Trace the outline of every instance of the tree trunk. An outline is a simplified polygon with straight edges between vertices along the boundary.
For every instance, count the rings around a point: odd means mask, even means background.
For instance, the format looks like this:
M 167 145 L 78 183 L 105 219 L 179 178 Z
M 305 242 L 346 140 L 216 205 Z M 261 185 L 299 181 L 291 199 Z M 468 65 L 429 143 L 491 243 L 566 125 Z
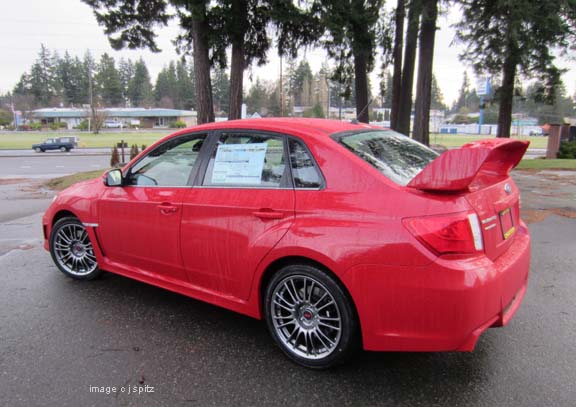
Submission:
M 206 35 L 209 27 L 206 21 L 206 12 L 204 8 L 203 13 L 204 19 L 193 19 L 192 24 L 192 32 L 194 52 L 193 51 L 194 65 L 194 73 L 196 96 L 197 124 L 201 124 L 215 121 L 212 94 L 212 90 L 210 72 L 210 64 L 208 46 Z
M 418 141 L 429 146 L 429 126 L 431 99 L 431 88 L 433 73 L 433 62 L 435 38 L 437 14 L 438 14 L 438 0 L 424 0 L 422 12 L 422 24 L 420 33 L 419 61 L 416 100 L 414 128 L 413 138 Z
M 245 41 L 245 34 L 248 27 L 248 5 L 246 0 L 236 0 L 232 2 L 231 12 L 235 17 L 235 19 L 241 20 L 241 23 L 236 25 L 237 31 L 232 33 L 232 46 L 231 67 L 230 80 L 229 107 L 228 118 L 232 120 L 241 118 L 243 95 L 243 77 L 245 66 L 245 51 L 244 47 Z
M 241 119 L 241 109 L 243 98 L 243 85 L 244 63 L 244 39 L 242 39 L 233 43 L 232 50 L 231 65 L 230 86 L 229 105 L 228 120 Z
M 510 138 L 510 133 L 512 118 L 514 87 L 516 72 L 516 62 L 514 56 L 514 52 L 508 51 L 503 68 L 503 78 L 500 93 L 497 137 L 506 138 Z
M 421 0 L 411 0 L 408 16 L 408 24 L 406 34 L 406 46 L 405 44 L 402 78 L 402 84 L 400 92 L 400 96 L 396 130 L 400 133 L 410 135 L 410 125 L 412 109 L 412 98 L 415 64 L 419 25 L 419 21 L 422 9 Z
M 400 99 L 400 93 L 402 85 L 402 60 L 404 24 L 405 14 L 405 0 L 398 0 L 397 5 L 395 23 L 395 36 L 393 52 L 393 62 L 394 66 L 393 73 L 392 100 L 390 123 L 390 127 L 395 130 L 397 130 L 398 114 Z
M 354 58 L 355 78 L 356 100 L 356 108 L 357 118 L 359 122 L 369 123 L 368 89 L 367 74 L 367 59 L 365 53 L 361 51 L 357 53 L 356 52 Z

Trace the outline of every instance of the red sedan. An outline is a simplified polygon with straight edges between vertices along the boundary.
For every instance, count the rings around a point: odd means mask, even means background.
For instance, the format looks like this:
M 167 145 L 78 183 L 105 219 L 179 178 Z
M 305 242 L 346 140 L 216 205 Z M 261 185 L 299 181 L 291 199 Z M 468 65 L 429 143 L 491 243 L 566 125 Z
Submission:
M 312 368 L 326 368 L 347 359 L 358 346 L 371 351 L 472 351 L 481 333 L 490 327 L 505 325 L 517 310 L 525 293 L 529 269 L 530 238 L 525 224 L 519 219 L 519 192 L 509 175 L 526 151 L 528 143 L 509 139 L 484 140 L 441 154 L 392 131 L 360 124 L 304 119 L 258 119 L 209 124 L 183 130 L 158 141 L 121 169 L 109 170 L 102 178 L 79 183 L 58 194 L 43 218 L 45 245 L 60 271 L 74 279 L 91 280 L 105 270 L 215 304 L 253 317 L 265 319 L 275 342 L 293 361 Z

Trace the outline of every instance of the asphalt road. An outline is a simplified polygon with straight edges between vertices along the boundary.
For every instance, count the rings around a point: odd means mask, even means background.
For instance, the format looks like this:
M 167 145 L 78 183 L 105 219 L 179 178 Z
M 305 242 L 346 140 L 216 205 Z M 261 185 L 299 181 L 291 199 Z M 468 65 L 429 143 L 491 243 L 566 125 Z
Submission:
M 66 153 L 47 152 L 42 154 L 17 156 L 4 155 L 0 154 L 0 179 L 15 178 L 52 178 L 83 171 L 88 171 L 108 168 L 110 163 L 110 154 L 103 154 L 97 155 L 93 154 L 87 155 L 72 152 Z
M 531 280 L 525 302 L 509 326 L 490 330 L 483 335 L 473 353 L 360 353 L 348 365 L 324 372 L 309 371 L 288 361 L 274 345 L 263 323 L 160 289 L 110 274 L 92 282 L 78 282 L 65 277 L 52 263 L 49 255 L 41 248 L 40 213 L 23 217 L 16 215 L 0 223 L 0 241 L 5 249 L 0 254 L 0 406 L 66 405 L 195 406 L 313 405 L 340 406 L 573 406 L 576 399 L 576 354 L 573 350 L 576 339 L 575 314 L 576 220 L 551 214 L 541 222 L 530 224 L 533 240 Z M 0 211 L 11 205 L 9 198 L 16 193 L 19 201 L 36 200 L 47 206 L 49 199 L 12 184 L 13 191 L 5 189 L 6 198 L 0 201 Z M 111 394 L 90 392 L 90 386 L 117 387 Z M 134 385 L 141 394 L 127 393 Z

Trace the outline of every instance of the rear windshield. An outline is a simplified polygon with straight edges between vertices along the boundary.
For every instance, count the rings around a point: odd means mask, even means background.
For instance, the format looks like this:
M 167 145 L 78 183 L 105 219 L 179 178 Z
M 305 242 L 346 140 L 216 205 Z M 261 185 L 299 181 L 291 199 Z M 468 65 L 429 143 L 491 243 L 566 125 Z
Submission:
M 425 146 L 409 138 L 393 131 L 387 130 L 383 131 L 372 131 L 358 132 L 335 137 L 339 142 L 358 156 L 373 166 L 389 179 L 402 186 L 407 184 L 425 167 L 438 156 L 436 152 Z

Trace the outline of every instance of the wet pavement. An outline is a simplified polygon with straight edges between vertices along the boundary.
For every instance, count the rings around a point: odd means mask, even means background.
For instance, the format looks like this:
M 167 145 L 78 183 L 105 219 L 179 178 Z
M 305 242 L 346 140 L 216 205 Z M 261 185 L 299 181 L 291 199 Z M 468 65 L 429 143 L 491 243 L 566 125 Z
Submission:
M 279 405 L 300 406 L 317 405 L 344 406 L 573 406 L 576 399 L 576 354 L 571 350 L 576 342 L 576 267 L 576 219 L 554 213 L 554 208 L 568 208 L 575 203 L 572 194 L 548 199 L 543 194 L 543 181 L 549 193 L 571 193 L 570 177 L 555 180 L 518 172 L 513 175 L 523 190 L 524 210 L 547 211 L 547 215 L 530 223 L 533 239 L 531 279 L 525 301 L 510 325 L 485 332 L 473 353 L 360 353 L 347 365 L 325 372 L 308 371 L 288 361 L 271 341 L 264 323 L 160 289 L 110 274 L 92 282 L 78 282 L 65 277 L 52 263 L 49 254 L 42 249 L 39 209 L 49 205 L 50 193 L 25 184 L 1 185 L 0 256 L 0 406 L 58 405 L 131 406 L 230 406 Z M 18 207 L 9 217 L 4 212 L 12 207 Z

